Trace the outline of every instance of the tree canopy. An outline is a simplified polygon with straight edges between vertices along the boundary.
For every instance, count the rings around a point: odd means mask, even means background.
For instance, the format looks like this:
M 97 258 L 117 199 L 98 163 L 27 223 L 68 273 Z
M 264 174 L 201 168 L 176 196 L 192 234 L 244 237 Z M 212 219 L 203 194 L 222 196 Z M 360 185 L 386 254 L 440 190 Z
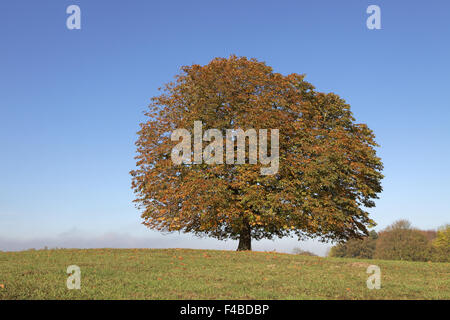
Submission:
M 251 250 L 251 240 L 296 235 L 300 239 L 316 237 L 324 241 L 360 238 L 368 234 L 367 227 L 376 225 L 365 209 L 375 206 L 374 200 L 381 191 L 382 163 L 375 150 L 376 144 L 373 132 L 364 124 L 357 124 L 347 103 L 335 93 L 320 93 L 299 74 L 284 75 L 277 73 L 263 62 L 243 57 L 230 56 L 229 58 L 216 58 L 206 65 L 184 66 L 174 80 L 163 87 L 161 94 L 151 99 L 146 122 L 142 123 L 137 142 L 137 167 L 132 172 L 132 187 L 136 195 L 135 201 L 142 212 L 143 223 L 150 228 L 162 231 L 181 231 L 223 239 L 239 239 L 238 250 Z M 202 121 L 203 130 L 217 129 L 225 135 L 226 129 L 279 129 L 279 168 L 275 174 L 261 175 L 262 163 L 231 164 L 183 163 L 175 165 L 171 160 L 171 153 L 176 143 L 171 138 L 172 132 L 180 127 L 193 132 L 194 121 Z
M 411 223 L 406 220 L 399 220 L 379 232 L 374 255 L 374 258 L 379 259 L 395 260 L 418 261 L 427 261 L 431 259 L 432 250 L 431 243 L 428 239 L 427 234 L 423 231 L 412 227 Z
M 365 237 L 361 239 L 350 239 L 343 243 L 339 243 L 330 249 L 329 256 L 334 257 L 356 258 L 367 259 L 372 259 L 375 251 L 378 234 L 373 230 L 369 232 L 369 236 Z
M 434 239 L 432 243 L 434 252 L 434 257 L 435 261 L 450 262 L 450 224 L 448 224 L 443 226 L 438 229 L 436 238 Z

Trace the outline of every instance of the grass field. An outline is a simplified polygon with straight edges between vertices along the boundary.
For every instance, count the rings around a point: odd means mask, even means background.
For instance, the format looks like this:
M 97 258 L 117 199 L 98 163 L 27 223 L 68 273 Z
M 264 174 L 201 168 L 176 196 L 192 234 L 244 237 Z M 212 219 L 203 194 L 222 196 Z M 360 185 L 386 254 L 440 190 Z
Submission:
M 86 250 L 58 249 L 56 250 L 34 250 L 19 252 L 0 252 L 0 299 L 450 299 L 450 263 L 412 262 L 326 258 L 264 252 L 245 252 L 179 249 L 92 249 Z M 81 269 L 81 290 L 68 290 L 66 286 L 67 275 L 66 270 L 69 265 L 78 265 Z M 366 283 L 368 276 L 366 269 L 371 263 L 381 268 L 381 289 L 368 290 Z

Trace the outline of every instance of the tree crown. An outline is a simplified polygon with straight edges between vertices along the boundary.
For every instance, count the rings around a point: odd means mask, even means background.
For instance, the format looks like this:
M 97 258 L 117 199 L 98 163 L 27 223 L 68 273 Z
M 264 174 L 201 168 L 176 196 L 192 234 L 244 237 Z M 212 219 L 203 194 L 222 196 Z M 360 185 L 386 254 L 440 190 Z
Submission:
M 146 226 L 163 231 L 182 231 L 224 239 L 229 238 L 236 239 L 245 234 L 255 239 L 278 237 L 295 234 L 300 238 L 309 237 L 343 240 L 368 234 L 367 227 L 375 225 L 363 207 L 373 207 L 377 194 L 381 191 L 382 161 L 376 156 L 374 134 L 366 125 L 355 123 L 349 105 L 336 94 L 319 92 L 299 74 L 281 75 L 265 64 L 254 59 L 232 56 L 228 58 L 216 58 L 205 66 L 195 65 L 182 67 L 182 72 L 163 88 L 161 95 L 154 97 L 146 114 L 148 120 L 141 125 L 137 142 L 137 168 L 132 171 L 132 187 L 137 195 L 136 202 L 143 211 L 142 217 Z M 171 162 L 171 152 L 175 144 L 171 139 L 171 133 L 180 127 L 192 132 L 195 121 L 202 121 L 204 130 L 217 129 L 225 134 L 225 129 L 279 129 L 279 169 L 275 175 L 260 175 L 261 164 L 244 163 L 239 165 L 219 164 L 214 165 L 187 163 L 175 165 Z M 248 147 L 244 153 L 248 160 Z

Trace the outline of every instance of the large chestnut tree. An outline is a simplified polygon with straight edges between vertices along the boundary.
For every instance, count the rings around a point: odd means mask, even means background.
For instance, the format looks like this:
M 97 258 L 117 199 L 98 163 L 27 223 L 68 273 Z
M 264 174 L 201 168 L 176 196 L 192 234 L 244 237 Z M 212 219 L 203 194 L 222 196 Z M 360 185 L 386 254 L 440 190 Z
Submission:
M 216 58 L 206 65 L 183 66 L 180 74 L 162 88 L 159 96 L 153 98 L 137 136 L 137 167 L 132 172 L 132 187 L 136 195 L 135 201 L 142 212 L 143 223 L 150 228 L 162 231 L 180 231 L 222 239 L 239 239 L 238 250 L 251 250 L 251 240 L 295 235 L 300 239 L 315 238 L 340 241 L 368 235 L 367 228 L 375 225 L 365 208 L 375 207 L 374 200 L 381 191 L 382 161 L 376 156 L 374 133 L 364 124 L 356 124 L 348 104 L 336 94 L 319 92 L 299 74 L 284 75 L 277 73 L 263 62 L 243 57 L 230 56 L 229 58 Z M 176 166 L 171 159 L 171 151 L 178 142 L 171 139 L 171 134 L 175 129 L 184 128 L 192 132 L 195 121 L 201 121 L 204 129 L 219 129 L 225 138 L 226 129 L 279 129 L 279 168 L 275 175 L 261 175 L 262 164 L 205 164 L 183 163 Z

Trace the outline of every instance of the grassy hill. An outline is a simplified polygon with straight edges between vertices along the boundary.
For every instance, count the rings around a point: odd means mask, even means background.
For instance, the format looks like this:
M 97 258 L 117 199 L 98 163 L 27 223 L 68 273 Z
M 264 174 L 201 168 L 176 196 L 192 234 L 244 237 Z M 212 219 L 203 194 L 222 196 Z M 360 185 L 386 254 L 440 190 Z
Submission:
M 302 256 L 278 253 L 174 249 L 95 249 L 83 250 L 60 249 L 56 250 L 32 250 L 20 252 L 0 252 L 0 299 L 450 299 L 450 263 L 432 263 L 372 260 L 361 260 Z M 69 265 L 78 265 L 81 269 L 81 290 L 68 290 L 66 286 L 67 275 L 66 270 Z M 367 276 L 366 269 L 371 263 L 381 267 L 381 289 L 369 290 L 366 285 Z

